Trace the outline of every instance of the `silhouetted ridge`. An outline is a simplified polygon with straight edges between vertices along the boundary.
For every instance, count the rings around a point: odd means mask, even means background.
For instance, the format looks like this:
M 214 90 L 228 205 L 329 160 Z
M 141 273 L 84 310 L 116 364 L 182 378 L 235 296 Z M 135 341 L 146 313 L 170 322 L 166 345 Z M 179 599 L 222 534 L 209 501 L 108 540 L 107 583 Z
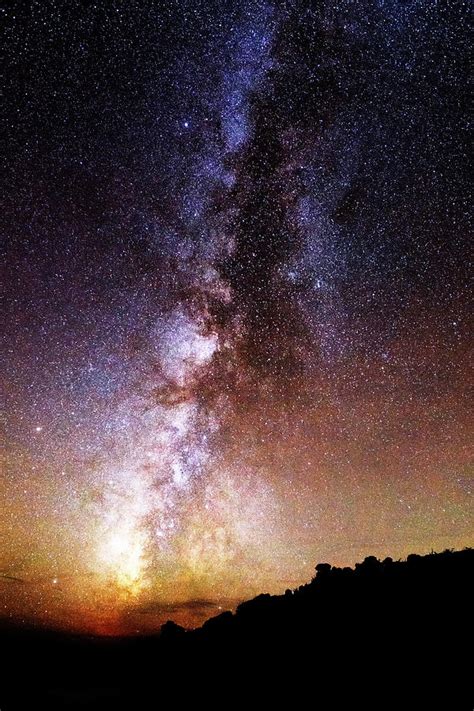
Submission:
M 319 563 L 312 581 L 282 595 L 263 594 L 239 605 L 234 615 L 228 611 L 208 620 L 201 628 L 188 631 L 171 621 L 163 626 L 161 636 L 103 641 L 21 631 L 4 633 L 5 682 L 0 701 L 2 711 L 21 708 L 130 709 L 160 708 L 170 697 L 179 704 L 201 702 L 211 706 L 247 708 L 250 704 L 290 704 L 325 709 L 339 708 L 356 703 L 366 708 L 445 709 L 472 708 L 472 690 L 468 651 L 472 641 L 472 616 L 474 549 L 421 556 L 409 555 L 406 561 L 378 560 L 371 555 L 352 569 Z M 19 668 L 28 684 L 19 686 L 16 680 Z
M 210 619 L 199 629 L 187 631 L 178 625 L 168 622 L 163 627 L 167 639 L 180 638 L 209 640 L 224 629 L 227 635 L 244 628 L 249 634 L 252 624 L 257 628 L 270 625 L 280 634 L 282 624 L 291 620 L 293 635 L 301 634 L 303 629 L 293 626 L 304 615 L 308 615 L 307 631 L 312 620 L 325 617 L 327 606 L 336 613 L 336 603 L 344 606 L 337 609 L 337 614 L 346 618 L 349 612 L 354 622 L 358 616 L 357 611 L 363 609 L 373 617 L 376 609 L 366 610 L 368 599 L 378 607 L 391 603 L 391 607 L 385 608 L 385 615 L 392 609 L 400 609 L 404 604 L 404 615 L 424 612 L 437 601 L 449 600 L 455 590 L 459 595 L 464 585 L 471 589 L 470 574 L 474 565 L 474 549 L 455 552 L 448 550 L 423 556 L 412 554 L 404 561 L 395 561 L 389 557 L 380 562 L 375 556 L 369 556 L 361 563 L 356 563 L 354 569 L 347 567 L 341 568 L 325 563 L 316 564 L 316 574 L 310 582 L 294 590 L 288 590 L 282 595 L 259 594 L 256 598 L 240 603 L 234 615 L 228 611 Z

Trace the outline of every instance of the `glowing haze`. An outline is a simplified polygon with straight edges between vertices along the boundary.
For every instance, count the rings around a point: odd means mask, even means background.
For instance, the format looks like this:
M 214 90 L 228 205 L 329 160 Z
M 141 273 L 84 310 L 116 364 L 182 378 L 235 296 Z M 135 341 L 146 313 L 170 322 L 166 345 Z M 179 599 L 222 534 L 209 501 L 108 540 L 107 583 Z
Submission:
M 469 461 L 468 274 L 465 256 L 468 233 L 467 134 L 464 110 L 467 50 L 464 4 L 402 3 L 230 3 L 127 3 L 43 3 L 6 11 L 8 27 L 7 113 L 10 136 L 6 158 L 8 182 L 2 218 L 6 247 L 6 443 L 1 490 L 1 588 L 3 615 L 11 619 L 108 634 L 153 630 L 169 618 L 190 626 L 261 591 L 278 592 L 308 580 L 318 560 L 348 565 L 370 554 L 395 556 L 474 544 Z

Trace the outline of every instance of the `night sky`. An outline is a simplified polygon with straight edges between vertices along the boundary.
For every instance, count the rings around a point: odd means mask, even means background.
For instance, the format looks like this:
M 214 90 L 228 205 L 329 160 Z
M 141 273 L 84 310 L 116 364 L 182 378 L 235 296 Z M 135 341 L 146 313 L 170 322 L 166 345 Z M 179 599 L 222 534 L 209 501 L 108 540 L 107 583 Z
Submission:
M 5 451 L 0 489 L 0 615 L 14 620 L 107 634 L 153 630 L 168 618 L 190 626 L 259 592 L 280 592 L 309 580 L 318 561 L 348 566 L 368 555 L 396 557 L 474 544 L 470 457 L 469 360 L 468 3 L 428 0 L 263 1 L 34 0 L 8 3 L 3 13 L 7 55 L 4 106 L 8 137 L 1 156 L 5 186 L 0 218 L 6 255 L 4 275 Z

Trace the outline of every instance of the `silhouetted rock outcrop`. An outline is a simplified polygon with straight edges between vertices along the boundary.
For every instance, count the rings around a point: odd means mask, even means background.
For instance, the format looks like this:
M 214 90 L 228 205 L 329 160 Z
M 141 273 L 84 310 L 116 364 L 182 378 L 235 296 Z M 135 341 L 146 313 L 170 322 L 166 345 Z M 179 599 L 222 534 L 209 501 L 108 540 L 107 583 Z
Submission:
M 324 709 L 359 704 L 364 708 L 472 708 L 472 691 L 468 652 L 472 639 L 472 616 L 474 549 L 421 556 L 411 554 L 406 562 L 368 557 L 353 569 L 333 567 L 327 563 L 317 564 L 315 577 L 307 584 L 279 596 L 263 594 L 238 606 L 235 615 L 227 611 L 207 621 L 200 629 L 187 631 L 170 621 L 163 626 L 161 636 L 116 641 L 92 640 L 18 630 L 3 634 L 4 682 L 0 697 L 1 711 L 20 708 L 79 709 L 159 708 L 171 696 L 177 704 L 202 702 L 210 706 L 245 708 L 259 703 L 264 705 L 285 703 Z M 17 685 L 18 668 L 28 684 Z

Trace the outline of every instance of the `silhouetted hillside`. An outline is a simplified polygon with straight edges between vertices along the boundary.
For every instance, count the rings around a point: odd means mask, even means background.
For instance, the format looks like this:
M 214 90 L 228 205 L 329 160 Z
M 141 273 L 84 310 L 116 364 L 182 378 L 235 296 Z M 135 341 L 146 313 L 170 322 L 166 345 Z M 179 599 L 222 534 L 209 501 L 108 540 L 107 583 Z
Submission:
M 22 630 L 3 630 L 3 677 L 0 710 L 40 708 L 148 709 L 193 702 L 224 708 L 231 704 L 242 708 L 286 702 L 291 709 L 299 704 L 312 708 L 331 709 L 357 703 L 366 708 L 386 709 L 395 703 L 401 708 L 471 708 L 473 699 L 469 659 L 472 637 L 472 616 L 474 549 L 423 556 L 410 555 L 405 563 L 387 559 L 381 562 L 371 555 L 353 569 L 318 564 L 313 581 L 281 596 L 262 595 L 239 606 L 235 614 L 225 612 L 190 632 L 171 622 L 163 626 L 161 636 L 125 640 L 93 639 Z

